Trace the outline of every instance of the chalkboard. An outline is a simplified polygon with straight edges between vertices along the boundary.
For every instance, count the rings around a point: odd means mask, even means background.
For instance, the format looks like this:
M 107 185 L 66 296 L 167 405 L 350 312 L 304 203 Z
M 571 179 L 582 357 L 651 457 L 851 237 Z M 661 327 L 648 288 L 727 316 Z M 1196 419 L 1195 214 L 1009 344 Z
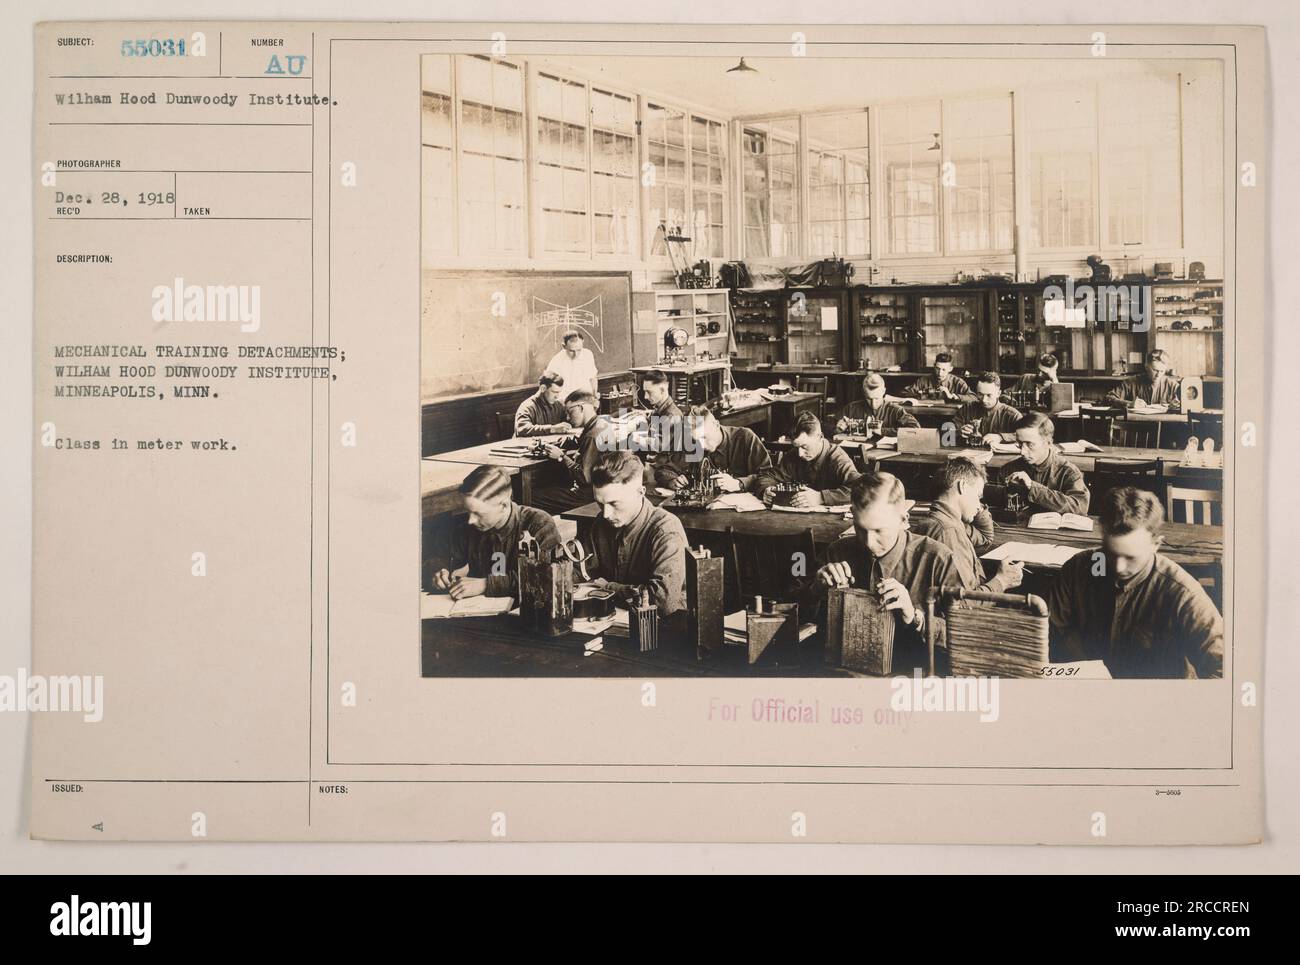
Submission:
M 584 334 L 584 347 L 593 351 L 599 373 L 623 372 L 631 367 L 631 281 L 629 273 L 494 271 L 426 271 L 422 275 L 421 362 L 422 402 L 535 383 L 546 363 L 560 350 L 563 333 L 574 328 Z

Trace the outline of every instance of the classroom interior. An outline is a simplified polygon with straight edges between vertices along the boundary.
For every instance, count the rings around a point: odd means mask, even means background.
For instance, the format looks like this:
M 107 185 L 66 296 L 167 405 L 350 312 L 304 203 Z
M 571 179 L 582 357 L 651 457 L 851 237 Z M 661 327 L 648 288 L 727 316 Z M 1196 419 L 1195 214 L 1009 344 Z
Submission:
M 677 406 L 706 405 L 721 424 L 753 430 L 778 462 L 801 415 L 811 412 L 859 471 L 895 474 L 924 513 L 936 468 L 955 453 L 980 449 L 1000 544 L 1045 547 L 1019 594 L 1048 587 L 1064 551 L 1098 545 L 1097 499 L 1116 484 L 1154 493 L 1167 515 L 1162 552 L 1194 577 L 1223 612 L 1224 403 L 1230 392 L 1231 323 L 1225 301 L 1224 80 L 1215 62 L 1076 56 L 1046 59 L 764 57 L 738 54 L 724 57 L 641 57 L 425 55 L 421 73 L 421 395 L 422 593 L 465 509 L 460 484 L 475 466 L 496 465 L 510 475 L 516 503 L 535 506 L 560 469 L 529 439 L 514 438 L 515 417 L 568 332 L 577 331 L 596 362 L 600 413 L 633 432 L 647 372 L 664 372 Z M 475 620 L 424 619 L 424 675 L 857 675 L 828 626 L 798 621 L 760 646 L 755 622 L 792 596 L 764 560 L 803 551 L 815 559 L 852 524 L 840 506 L 805 512 L 678 508 L 689 543 L 724 563 L 716 604 L 722 646 L 638 652 L 606 625 L 549 638 L 523 629 L 512 612 Z M 906 403 L 920 428 L 890 439 L 844 416 L 864 399 L 864 378 L 877 373 L 899 400 L 942 360 L 973 389 L 984 373 L 997 373 L 1003 403 L 1048 412 L 1064 457 L 1081 470 L 1091 493 L 1092 532 L 1033 529 L 1005 503 L 1004 471 L 1016 453 L 951 435 L 959 400 L 919 397 Z M 1178 395 L 1165 405 L 1116 405 L 1116 391 L 1143 372 L 1157 352 Z M 554 513 L 562 536 L 588 546 L 596 508 L 588 502 Z M 1024 392 L 1048 355 L 1066 392 Z

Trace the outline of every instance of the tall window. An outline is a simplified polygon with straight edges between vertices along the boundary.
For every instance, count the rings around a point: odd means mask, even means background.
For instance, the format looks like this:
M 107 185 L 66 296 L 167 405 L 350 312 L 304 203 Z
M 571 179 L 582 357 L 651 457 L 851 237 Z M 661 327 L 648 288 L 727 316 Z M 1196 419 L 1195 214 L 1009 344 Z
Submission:
M 459 168 L 461 253 L 525 253 L 527 232 L 523 99 L 523 69 L 513 64 L 476 55 L 457 58 L 457 82 L 460 107 L 459 126 L 460 151 Z
M 540 72 L 536 82 L 536 130 L 537 185 L 540 213 L 539 232 L 541 249 L 547 253 L 583 253 L 588 251 L 588 214 L 589 188 L 587 88 L 584 84 Z
M 746 124 L 743 131 L 744 252 L 747 257 L 785 257 L 799 254 L 798 155 L 798 118 L 786 118 L 769 122 Z
M 1064 88 L 1030 90 L 1025 96 L 1030 162 L 1029 180 L 1031 211 L 1030 246 L 1048 249 L 1097 246 L 1097 233 L 1095 221 L 1096 199 L 1094 191 L 1097 133 L 1097 107 L 1094 85 L 1080 85 Z
M 636 101 L 630 96 L 593 87 L 591 91 L 593 250 L 594 254 L 630 254 L 636 236 L 637 182 Z
M 941 152 L 941 119 L 939 102 L 929 104 L 910 104 L 880 108 L 881 148 L 885 178 L 886 216 L 885 234 L 888 251 L 893 254 L 934 253 L 939 252 L 939 181 Z
M 1105 213 L 1106 244 L 1115 246 L 1130 244 L 1180 246 L 1182 238 L 1181 185 L 1181 123 L 1178 75 L 1130 77 L 1101 85 L 1102 202 Z
M 950 178 L 944 178 L 946 253 L 1012 250 L 1014 232 L 1014 186 L 1012 152 L 1012 112 L 1010 95 L 944 102 L 943 144 L 946 158 L 952 165 Z
M 691 175 L 692 223 L 691 232 L 694 239 L 694 254 L 700 258 L 708 257 L 719 258 L 723 256 L 724 232 L 725 169 L 724 128 L 722 123 L 693 115 L 690 120 L 691 140 Z
M 647 228 L 652 242 L 661 225 L 669 235 L 688 235 L 690 225 L 686 200 L 686 113 L 673 108 L 647 102 L 644 121 L 646 136 L 647 160 L 651 167 L 648 189 Z M 662 243 L 655 250 L 661 250 Z
M 453 251 L 455 246 L 455 203 L 454 199 L 451 59 L 449 55 L 428 55 L 422 58 L 421 166 L 423 215 L 422 220 L 422 249 L 425 260 L 429 261 Z
M 808 148 L 809 196 L 809 255 L 825 257 L 833 255 L 863 256 L 870 254 L 867 110 L 811 115 L 806 120 Z

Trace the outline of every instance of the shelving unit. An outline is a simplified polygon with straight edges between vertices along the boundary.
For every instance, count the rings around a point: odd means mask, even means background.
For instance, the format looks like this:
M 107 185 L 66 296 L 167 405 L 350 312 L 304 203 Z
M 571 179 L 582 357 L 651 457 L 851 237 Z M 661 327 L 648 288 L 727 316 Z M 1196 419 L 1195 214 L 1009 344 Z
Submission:
M 731 292 L 731 307 L 735 338 L 735 357 L 750 360 L 750 364 L 761 363 L 785 363 L 786 357 L 785 291 L 780 289 L 759 290 L 738 289 Z
M 728 289 L 656 289 L 633 293 L 633 312 L 640 314 L 649 314 L 654 318 L 656 352 L 662 355 L 663 336 L 670 328 L 681 328 L 689 334 L 685 352 L 688 360 L 702 361 L 728 358 L 731 333 L 731 316 Z
M 856 301 L 855 316 L 858 327 L 857 359 L 860 367 L 867 361 L 873 369 L 884 369 L 897 365 L 907 368 L 911 366 L 916 329 L 912 320 L 911 297 L 906 293 L 894 291 L 873 291 L 859 291 Z
M 1151 347 L 1167 350 L 1173 358 L 1173 368 L 1179 375 L 1221 377 L 1223 373 L 1224 289 L 1222 280 L 1158 282 L 1154 296 Z M 1174 323 L 1180 323 L 1178 330 L 1171 327 Z M 1188 322 L 1192 328 L 1183 327 Z

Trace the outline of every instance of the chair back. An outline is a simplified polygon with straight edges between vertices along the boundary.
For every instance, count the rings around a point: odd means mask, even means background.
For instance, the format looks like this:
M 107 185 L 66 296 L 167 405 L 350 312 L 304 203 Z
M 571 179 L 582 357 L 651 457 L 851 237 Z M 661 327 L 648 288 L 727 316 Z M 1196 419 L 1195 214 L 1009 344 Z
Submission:
M 1221 449 L 1223 441 L 1223 415 L 1219 413 L 1210 413 L 1193 411 L 1188 413 L 1189 436 L 1194 436 L 1202 441 L 1207 438 L 1215 439 L 1217 449 Z
M 1167 490 L 1166 503 L 1167 516 L 1170 522 L 1179 522 L 1204 525 L 1222 525 L 1222 489 L 1192 489 L 1170 485 Z
M 1109 444 L 1113 447 L 1142 448 L 1157 448 L 1159 423 L 1149 422 L 1129 422 L 1123 419 L 1116 419 L 1110 423 L 1108 432 Z
M 796 553 L 803 553 L 804 573 L 812 573 L 816 568 L 816 547 L 813 528 L 809 527 L 797 533 L 741 534 L 729 529 L 739 597 L 743 601 L 749 601 L 756 596 L 784 602 L 797 602 L 796 582 L 792 577 Z
M 1080 434 L 1081 438 L 1099 445 L 1111 445 L 1111 429 L 1115 420 L 1124 418 L 1125 410 L 1121 408 L 1110 408 L 1102 410 L 1080 409 Z
M 514 424 L 515 412 L 507 412 L 497 411 L 494 415 L 496 437 L 492 441 L 500 441 L 514 437 Z

